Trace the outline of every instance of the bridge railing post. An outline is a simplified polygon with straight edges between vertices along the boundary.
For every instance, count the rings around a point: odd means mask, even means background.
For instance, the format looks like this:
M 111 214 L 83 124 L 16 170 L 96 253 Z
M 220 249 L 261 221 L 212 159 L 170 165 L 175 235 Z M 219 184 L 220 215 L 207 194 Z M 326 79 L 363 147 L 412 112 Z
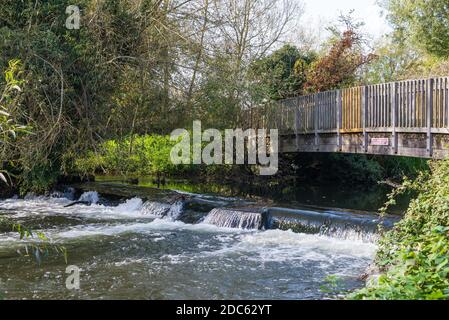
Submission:
M 426 106 L 427 128 L 427 155 L 432 158 L 433 152 L 433 138 L 432 134 L 433 120 L 433 107 L 434 103 L 433 99 L 434 79 L 428 79 L 427 82 L 427 91 L 426 95 L 427 101 Z
M 337 124 L 336 122 L 337 134 L 337 148 L 338 152 L 342 152 L 342 139 L 341 135 L 342 123 L 342 92 L 341 90 L 337 90 L 336 99 L 336 115 Z
M 296 97 L 295 102 L 295 130 L 296 148 L 297 152 L 299 149 L 299 139 L 300 121 L 300 112 L 299 107 L 300 109 L 300 104 L 299 102 L 300 98 L 298 97 Z
M 366 129 L 367 125 L 368 107 L 368 86 L 364 86 L 362 92 L 362 99 L 361 118 L 363 134 L 363 149 L 366 154 L 368 151 L 368 134 Z
M 391 85 L 391 115 L 392 137 L 392 148 L 393 154 L 397 154 L 398 152 L 398 136 L 396 130 L 398 124 L 397 122 L 398 96 L 397 97 L 398 91 L 398 83 L 396 82 Z
M 319 110 L 319 102 L 320 104 L 319 97 L 320 97 L 318 93 L 314 94 L 314 110 L 313 114 L 314 118 L 314 134 L 315 138 L 314 139 L 315 151 L 319 151 L 319 132 L 318 134 L 319 126 L 319 115 L 320 117 Z

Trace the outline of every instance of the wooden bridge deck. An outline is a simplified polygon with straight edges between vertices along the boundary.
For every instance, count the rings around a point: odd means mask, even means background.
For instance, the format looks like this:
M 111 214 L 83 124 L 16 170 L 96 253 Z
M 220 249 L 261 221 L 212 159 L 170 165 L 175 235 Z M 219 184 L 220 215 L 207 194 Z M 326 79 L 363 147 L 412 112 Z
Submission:
M 246 125 L 251 128 L 276 128 L 280 130 L 281 139 L 280 144 L 281 152 L 334 152 L 408 156 L 441 159 L 449 155 L 449 77 L 420 80 L 411 80 L 338 90 L 291 98 L 260 108 L 249 109 L 246 118 Z

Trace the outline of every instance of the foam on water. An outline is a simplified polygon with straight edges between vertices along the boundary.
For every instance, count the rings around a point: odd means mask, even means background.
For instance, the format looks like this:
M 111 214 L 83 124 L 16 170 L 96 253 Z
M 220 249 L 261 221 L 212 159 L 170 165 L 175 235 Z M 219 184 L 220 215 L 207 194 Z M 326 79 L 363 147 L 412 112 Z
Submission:
M 273 230 L 266 231 L 254 231 L 232 236 L 217 235 L 213 236 L 222 244 L 221 248 L 210 250 L 206 246 L 200 252 L 175 254 L 166 254 L 161 259 L 172 264 L 183 264 L 195 261 L 210 261 L 211 258 L 218 261 L 237 260 L 244 264 L 247 260 L 256 263 L 263 269 L 265 264 L 276 263 L 287 263 L 306 268 L 311 264 L 316 268 L 320 268 L 324 270 L 328 268 L 334 268 L 344 261 L 345 265 L 350 262 L 350 266 L 339 268 L 338 275 L 352 275 L 355 269 L 364 269 L 373 258 L 376 250 L 376 245 L 359 241 L 341 240 L 318 235 L 300 234 L 291 231 Z
M 138 198 L 127 199 L 124 203 L 118 205 L 117 207 L 113 208 L 113 211 L 120 215 L 127 215 L 134 216 L 137 212 L 138 216 L 142 214 L 141 210 L 143 205 L 143 203 L 142 199 Z
M 128 233 L 141 234 L 153 234 L 162 231 L 189 231 L 198 233 L 223 234 L 241 234 L 249 231 L 226 228 L 221 228 L 213 225 L 203 224 L 187 224 L 180 221 L 174 221 L 169 219 L 158 218 L 146 223 L 140 222 L 139 223 L 103 224 L 98 223 L 94 224 L 80 225 L 57 229 L 49 229 L 44 231 L 47 237 L 55 241 L 64 241 L 64 239 L 80 239 L 89 237 L 108 236 L 116 236 Z M 0 234 L 0 243 L 21 242 L 18 234 L 13 232 Z M 38 241 L 38 239 L 28 239 L 27 241 L 31 242 Z
M 146 201 L 141 208 L 142 214 L 147 215 L 162 216 L 166 215 L 169 210 L 170 210 L 171 206 L 168 204 L 158 202 L 150 201 Z
M 178 219 L 182 213 L 184 206 L 183 202 L 179 201 L 171 205 L 166 217 L 174 221 Z
M 149 201 L 144 203 L 142 199 L 138 198 L 129 199 L 115 207 L 98 204 L 99 196 L 97 192 L 86 192 L 77 200 L 92 203 L 91 205 L 77 204 L 70 207 L 65 207 L 73 202 L 66 198 L 49 197 L 39 196 L 28 196 L 24 199 L 11 199 L 0 201 L 0 209 L 10 211 L 14 213 L 11 217 L 12 219 L 36 216 L 71 216 L 109 220 L 110 219 L 127 219 L 132 218 L 153 219 L 165 216 L 173 220 L 177 219 L 182 212 L 183 208 L 183 202 L 178 202 L 172 205 L 163 203 Z
M 271 230 L 242 236 L 239 246 L 242 249 L 258 248 L 263 247 L 267 248 L 276 247 L 287 249 L 302 249 L 306 248 L 309 250 L 333 253 L 336 254 L 343 254 L 360 257 L 371 257 L 374 253 L 376 249 L 376 245 L 372 243 L 367 243 L 362 241 L 338 239 L 320 235 L 295 233 L 293 231 Z
M 92 204 L 95 204 L 99 202 L 99 195 L 97 192 L 93 191 L 89 191 L 84 193 L 80 196 L 79 201 L 83 201 L 88 202 Z

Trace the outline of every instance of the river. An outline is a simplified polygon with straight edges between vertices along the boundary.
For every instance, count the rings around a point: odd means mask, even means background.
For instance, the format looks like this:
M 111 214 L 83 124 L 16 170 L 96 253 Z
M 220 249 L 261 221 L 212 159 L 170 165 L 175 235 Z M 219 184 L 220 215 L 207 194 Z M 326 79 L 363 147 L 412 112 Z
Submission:
M 106 179 L 45 197 L 29 196 L 23 198 L 0 200 L 0 216 L 45 234 L 51 242 L 39 240 L 35 234 L 33 238 L 22 239 L 4 225 L 0 230 L 0 296 L 4 299 L 330 299 L 364 285 L 359 277 L 371 262 L 376 251 L 374 227 L 364 228 L 375 220 L 375 216 L 364 208 L 338 209 L 338 204 L 332 201 L 332 193 L 311 197 L 311 201 L 286 197 L 268 199 L 260 195 L 241 196 L 220 190 L 207 193 L 194 193 L 191 185 L 181 190 L 180 184 L 168 184 L 158 189 L 148 183 L 133 186 Z M 69 264 L 80 268 L 80 290 L 66 289 L 66 268 Z M 263 207 L 276 207 L 280 210 L 271 214 L 269 227 L 261 222 Z M 66 247 L 68 262 L 55 248 Z M 79 203 L 66 208 L 77 199 L 88 201 L 89 205 Z M 284 208 L 296 209 L 291 212 L 284 212 Z M 42 250 L 35 254 L 39 245 Z M 373 197 L 383 199 L 384 195 Z

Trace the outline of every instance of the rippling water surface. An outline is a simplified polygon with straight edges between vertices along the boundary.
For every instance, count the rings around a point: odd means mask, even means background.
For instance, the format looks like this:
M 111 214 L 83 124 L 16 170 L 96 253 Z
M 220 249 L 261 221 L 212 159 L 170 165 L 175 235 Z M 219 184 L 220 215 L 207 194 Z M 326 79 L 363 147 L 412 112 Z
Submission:
M 330 295 L 324 288 L 327 276 L 337 276 L 341 283 L 340 290 L 357 288 L 363 284 L 358 279 L 373 258 L 375 247 L 373 243 L 277 230 L 264 231 L 222 228 L 203 222 L 189 224 L 176 220 L 179 208 L 155 201 L 147 202 L 139 198 L 129 198 L 113 206 L 94 204 L 88 206 L 80 204 L 66 208 L 71 201 L 65 198 L 31 197 L 26 199 L 11 199 L 0 201 L 0 215 L 9 219 L 45 233 L 53 242 L 66 247 L 68 251 L 68 264 L 81 268 L 81 289 L 77 291 L 67 290 L 65 284 L 67 266 L 62 256 L 51 251 L 38 266 L 35 258 L 19 255 L 17 251 L 24 253 L 26 241 L 20 240 L 18 235 L 3 228 L 0 233 L 0 291 L 5 299 L 238 299 L 316 299 L 325 298 Z

